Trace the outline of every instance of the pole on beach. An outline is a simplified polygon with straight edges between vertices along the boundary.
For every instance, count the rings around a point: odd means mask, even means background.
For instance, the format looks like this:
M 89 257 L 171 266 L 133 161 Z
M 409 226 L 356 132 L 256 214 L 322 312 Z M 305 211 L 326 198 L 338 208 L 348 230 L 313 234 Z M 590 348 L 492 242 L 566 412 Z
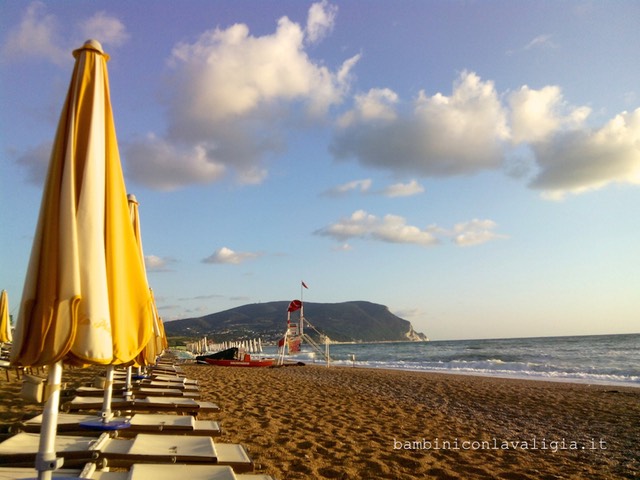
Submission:
M 329 337 L 325 335 L 325 356 L 327 365 L 325 366 L 330 367 L 330 362 L 329 347 L 330 341 Z
M 301 281 L 301 297 L 300 295 L 301 304 L 300 313 L 299 332 L 298 332 L 300 336 L 303 336 L 304 332 L 304 308 L 303 293 L 304 289 L 308 288 L 304 281 Z

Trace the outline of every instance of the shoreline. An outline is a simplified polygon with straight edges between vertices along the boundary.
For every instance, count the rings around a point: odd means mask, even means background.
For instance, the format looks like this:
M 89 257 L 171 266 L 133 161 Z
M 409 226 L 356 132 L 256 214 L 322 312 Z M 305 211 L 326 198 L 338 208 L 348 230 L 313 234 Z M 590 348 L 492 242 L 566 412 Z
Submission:
M 336 365 L 331 365 L 341 368 L 360 368 L 365 369 L 403 371 L 419 373 L 428 373 L 450 375 L 456 375 L 502 379 L 549 382 L 558 383 L 566 383 L 582 385 L 591 385 L 617 387 L 640 388 L 640 383 L 608 381 L 604 380 L 600 381 L 591 379 L 569 378 L 534 376 L 499 374 L 445 370 L 435 370 L 419 369 L 384 367 L 375 367 L 364 365 L 361 366 L 357 365 L 353 366 L 341 363 Z M 318 364 L 311 364 L 319 366 Z
M 616 387 L 640 388 L 640 382 L 590 379 L 583 378 L 523 375 L 505 373 L 489 372 L 483 372 L 425 369 L 405 367 L 381 366 L 375 366 L 364 364 L 358 364 L 357 359 L 354 364 L 351 360 L 333 360 L 330 367 L 381 370 L 434 374 L 456 375 L 502 379 L 521 380 L 525 380 L 560 383 L 567 383 L 583 385 L 592 385 Z M 310 366 L 327 368 L 325 362 L 317 361 L 310 361 L 303 359 L 303 363 Z M 257 355 L 264 357 L 271 357 L 268 355 Z

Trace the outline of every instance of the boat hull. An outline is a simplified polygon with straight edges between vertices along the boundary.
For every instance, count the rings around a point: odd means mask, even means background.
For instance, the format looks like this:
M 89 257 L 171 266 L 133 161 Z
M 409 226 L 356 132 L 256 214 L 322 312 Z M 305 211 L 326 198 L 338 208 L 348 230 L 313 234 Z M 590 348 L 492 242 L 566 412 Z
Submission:
M 246 361 L 242 360 L 216 359 L 210 359 L 206 358 L 198 361 L 200 363 L 217 366 L 232 367 L 243 367 L 247 368 L 266 367 L 272 367 L 275 363 L 275 359 L 266 359 L 250 360 Z

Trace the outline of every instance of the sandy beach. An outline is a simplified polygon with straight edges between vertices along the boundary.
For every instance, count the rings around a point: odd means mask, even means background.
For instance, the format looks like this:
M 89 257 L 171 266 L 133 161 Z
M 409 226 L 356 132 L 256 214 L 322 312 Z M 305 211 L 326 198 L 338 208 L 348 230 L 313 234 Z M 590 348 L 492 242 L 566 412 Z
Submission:
M 640 389 L 632 388 L 381 370 L 314 366 L 262 369 L 229 368 L 193 365 L 184 367 L 187 377 L 199 379 L 203 399 L 217 402 L 223 411 L 208 416 L 221 422 L 223 430 L 222 441 L 242 443 L 248 448 L 257 465 L 256 471 L 269 474 L 278 479 L 413 479 L 417 478 L 502 479 L 618 479 L 640 477 Z M 16 422 L 41 410 L 38 405 L 28 405 L 18 397 L 19 384 L 12 373 L 10 383 L 4 377 L 1 384 L 0 431 L 5 435 Z M 92 378 L 100 370 L 92 369 L 65 371 L 63 378 L 72 387 Z

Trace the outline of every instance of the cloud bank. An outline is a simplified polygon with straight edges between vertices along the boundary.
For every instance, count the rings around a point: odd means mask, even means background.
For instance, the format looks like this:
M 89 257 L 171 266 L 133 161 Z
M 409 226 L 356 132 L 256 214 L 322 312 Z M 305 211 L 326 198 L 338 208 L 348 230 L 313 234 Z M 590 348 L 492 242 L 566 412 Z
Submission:
M 423 91 L 411 104 L 411 109 L 403 110 L 397 94 L 387 89 L 373 89 L 354 98 L 353 107 L 337 120 L 331 151 L 338 160 L 355 160 L 365 166 L 388 170 L 396 174 L 409 174 L 431 177 L 474 174 L 481 171 L 506 169 L 509 157 L 516 147 L 527 146 L 531 152 L 534 171 L 529 177 L 528 187 L 541 190 L 546 198 L 559 199 L 571 194 L 600 189 L 612 183 L 640 184 L 640 134 L 639 125 L 640 109 L 621 113 L 599 128 L 587 125 L 592 110 L 585 106 L 577 107 L 566 104 L 559 86 L 546 86 L 538 90 L 524 86 L 513 92 L 498 93 L 492 81 L 483 81 L 475 72 L 463 72 L 454 83 L 451 95 L 439 93 L 428 97 Z
M 611 183 L 632 184 L 640 185 L 640 108 L 632 112 L 623 112 L 599 128 L 568 131 L 532 145 L 540 170 L 530 184 L 532 188 L 543 190 L 546 196 L 554 199 L 561 198 L 568 193 L 582 193 L 587 191 L 600 189 Z
M 430 97 L 423 92 L 413 101 L 410 111 L 406 112 L 396 108 L 397 96 L 388 90 L 374 90 L 356 99 L 354 107 L 339 120 L 331 151 L 339 159 L 355 158 L 364 165 L 425 176 L 439 176 L 471 173 L 483 170 L 499 168 L 502 161 L 502 143 L 508 140 L 507 116 L 492 82 L 484 82 L 474 73 L 464 72 L 455 83 L 453 93 L 450 97 L 439 93 Z
M 386 215 L 382 219 L 363 210 L 358 210 L 349 217 L 343 218 L 337 222 L 316 231 L 316 235 L 328 236 L 342 242 L 352 238 L 371 239 L 391 243 L 405 243 L 423 245 L 434 245 L 439 241 L 431 231 L 418 228 L 407 224 L 405 218 L 395 215 Z
M 168 57 L 165 93 L 166 130 L 130 140 L 124 151 L 127 175 L 143 185 L 160 190 L 175 190 L 195 184 L 207 184 L 232 176 L 241 184 L 260 184 L 269 175 L 270 161 L 286 150 L 288 137 L 300 125 L 333 125 L 328 150 L 338 161 L 354 161 L 366 167 L 385 170 L 402 179 L 476 174 L 483 171 L 503 171 L 508 175 L 516 151 L 528 154 L 519 173 L 526 185 L 552 200 L 596 190 L 615 184 L 640 184 L 640 109 L 621 112 L 597 125 L 588 106 L 570 106 L 557 84 L 534 89 L 526 85 L 500 92 L 491 80 L 484 79 L 474 71 L 463 71 L 453 80 L 451 92 L 419 92 L 414 99 L 405 99 L 385 85 L 352 94 L 359 54 L 346 59 L 334 68 L 311 58 L 307 50 L 331 34 L 338 20 L 338 8 L 325 0 L 310 5 L 305 26 L 282 16 L 272 33 L 255 36 L 244 23 L 205 31 L 192 42 L 177 43 Z M 2 52 L 3 61 L 37 60 L 66 65 L 73 60 L 69 52 L 87 37 L 97 36 L 110 47 L 121 47 L 131 38 L 123 22 L 103 10 L 78 23 L 71 32 L 63 32 L 59 19 L 47 12 L 46 3 L 29 3 L 21 22 L 5 34 Z M 49 155 L 39 146 L 19 156 L 18 162 L 27 166 L 30 180 L 38 182 Z M 385 191 L 389 197 L 420 193 L 416 179 Z M 350 191 L 374 193 L 366 183 L 356 183 L 325 192 L 329 195 L 343 195 Z M 551 35 L 543 34 L 530 41 L 524 49 L 554 47 Z M 74 44 L 65 45 L 64 38 L 72 39 Z
M 378 241 L 399 244 L 411 244 L 425 246 L 432 246 L 441 244 L 443 240 L 448 239 L 456 245 L 463 247 L 479 245 L 497 239 L 504 239 L 509 237 L 496 232 L 497 224 L 493 221 L 476 219 L 466 222 L 456 224 L 453 228 L 448 229 L 435 225 L 430 225 L 423 228 L 408 224 L 406 219 L 400 216 L 389 214 L 382 217 L 378 217 L 363 210 L 357 210 L 350 217 L 345 217 L 334 223 L 319 229 L 313 232 L 317 235 L 330 237 L 348 247 L 343 250 L 352 248 L 345 241 L 355 239 Z

